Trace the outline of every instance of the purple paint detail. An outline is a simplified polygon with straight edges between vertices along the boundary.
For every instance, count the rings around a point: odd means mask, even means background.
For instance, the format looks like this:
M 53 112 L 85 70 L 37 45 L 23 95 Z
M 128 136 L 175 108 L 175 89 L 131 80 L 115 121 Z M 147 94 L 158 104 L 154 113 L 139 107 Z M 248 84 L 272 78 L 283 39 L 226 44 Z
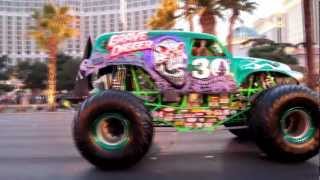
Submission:
M 110 65 L 133 65 L 137 66 L 144 67 L 144 62 L 142 54 L 138 52 L 134 52 L 134 53 L 123 54 L 119 56 L 116 58 L 110 59 L 106 56 L 102 54 L 97 53 L 92 55 L 91 59 L 87 59 L 83 60 L 80 66 L 80 72 L 85 76 L 87 76 L 99 70 L 100 69 Z
M 155 72 L 154 71 L 150 71 L 149 73 L 155 81 L 158 88 L 159 88 L 161 92 L 170 91 L 174 90 L 175 91 L 184 94 L 192 92 L 201 93 L 211 94 L 224 93 L 222 92 L 229 93 L 236 92 L 237 88 L 236 84 L 232 76 L 228 75 L 220 76 L 210 76 L 209 78 L 205 79 L 199 79 L 192 77 L 190 73 L 188 73 L 187 78 L 187 82 L 183 88 L 179 89 L 175 88 L 171 83 L 164 79 Z
M 173 90 L 182 93 L 196 92 L 201 93 L 214 93 L 229 92 L 233 92 L 237 90 L 236 83 L 231 75 L 225 75 L 225 71 L 216 76 L 211 76 L 206 79 L 198 79 L 191 76 L 191 72 L 184 71 L 186 72 L 185 79 L 185 83 L 182 87 L 178 88 L 164 77 L 157 72 L 154 67 L 154 61 L 153 51 L 149 50 L 146 51 L 144 56 L 146 63 L 148 66 L 148 72 L 152 77 L 155 81 L 157 86 L 162 92 L 169 91 Z M 162 36 L 162 37 L 154 39 L 154 46 L 168 39 L 171 39 L 177 42 L 182 42 L 177 38 L 170 36 Z M 186 59 L 184 59 L 184 63 L 187 65 Z M 221 71 L 225 70 L 225 68 L 221 67 Z
M 152 39 L 154 43 L 152 49 L 145 50 L 136 52 L 132 52 L 124 54 L 111 58 L 107 54 L 95 53 L 88 59 L 83 60 L 80 66 L 79 75 L 80 80 L 104 67 L 112 65 L 132 65 L 142 67 L 151 77 L 155 82 L 160 91 L 174 91 L 180 93 L 188 93 L 192 92 L 214 94 L 224 92 L 234 92 L 238 89 L 232 76 L 225 73 L 226 68 L 221 65 L 219 67 L 219 74 L 214 76 L 213 75 L 205 79 L 199 79 L 192 77 L 191 72 L 186 71 L 187 61 L 187 57 L 182 56 L 174 57 L 174 59 L 169 58 L 164 66 L 165 73 L 161 72 L 159 67 L 155 67 L 156 63 L 160 65 L 161 58 L 158 57 L 157 62 L 155 58 L 155 48 L 164 41 L 169 40 L 176 41 L 172 42 L 168 42 L 168 47 L 170 47 L 170 43 L 174 45 L 184 42 L 179 39 L 179 38 L 171 36 L 163 36 Z M 183 81 L 183 83 L 176 83 L 174 78 L 170 77 L 171 73 L 173 74 L 178 71 L 183 72 L 183 76 L 176 78 Z M 183 54 L 186 55 L 186 48 L 184 44 Z M 183 67 L 180 66 L 182 63 Z
M 152 69 L 153 67 L 153 57 L 152 50 L 146 50 L 144 51 L 144 55 L 143 57 L 146 65 L 148 69 Z
M 170 39 L 175 41 L 178 42 L 183 42 L 180 38 L 172 36 L 162 36 L 160 37 L 159 37 L 152 39 L 154 42 L 153 47 L 154 49 L 155 45 L 161 43 L 162 41 Z M 155 64 L 154 55 L 154 51 L 153 49 L 151 50 L 147 50 L 145 54 L 146 61 L 147 61 L 149 65 L 150 63 L 150 67 L 154 68 L 154 62 Z M 184 63 L 188 64 L 187 63 L 187 56 L 184 60 Z M 184 52 L 187 54 L 186 52 L 186 48 L 185 46 Z
M 220 76 L 210 76 L 209 78 L 205 79 L 197 79 L 193 77 L 191 77 L 191 85 L 189 88 L 189 92 L 211 93 L 215 94 L 213 93 L 231 92 L 235 92 L 237 89 L 236 83 L 231 75 L 224 75 Z
M 160 83 L 161 88 L 163 85 L 168 86 L 163 80 L 167 81 L 172 86 L 179 89 L 184 87 L 186 83 L 186 78 L 187 70 L 186 72 L 187 60 L 186 49 L 183 41 L 182 41 L 175 37 L 171 36 L 161 36 L 153 39 L 154 44 L 153 45 L 152 51 L 147 51 L 145 57 L 148 62 L 148 68 L 151 70 L 156 72 L 159 76 L 155 76 Z

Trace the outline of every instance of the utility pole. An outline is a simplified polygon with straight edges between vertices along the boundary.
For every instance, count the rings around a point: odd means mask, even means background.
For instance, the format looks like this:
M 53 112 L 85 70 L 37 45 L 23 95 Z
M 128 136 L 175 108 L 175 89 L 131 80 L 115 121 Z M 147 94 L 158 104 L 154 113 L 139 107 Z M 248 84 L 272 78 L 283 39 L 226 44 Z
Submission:
M 315 61 L 314 50 L 313 46 L 314 40 L 313 36 L 314 34 L 314 27 L 312 21 L 312 9 L 311 5 L 312 1 L 310 0 L 303 0 L 303 7 L 305 36 L 306 47 L 305 48 L 306 54 L 307 74 L 307 83 L 310 88 L 315 89 L 317 84 L 317 80 L 316 77 L 317 73 L 315 67 Z

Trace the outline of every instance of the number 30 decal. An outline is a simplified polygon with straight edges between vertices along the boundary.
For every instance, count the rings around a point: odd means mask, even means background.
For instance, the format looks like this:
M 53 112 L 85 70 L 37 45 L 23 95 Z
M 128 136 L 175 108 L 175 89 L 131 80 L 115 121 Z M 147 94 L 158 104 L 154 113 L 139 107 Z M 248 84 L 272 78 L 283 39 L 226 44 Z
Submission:
M 202 58 L 197 59 L 193 60 L 192 65 L 193 70 L 192 71 L 192 76 L 199 79 L 203 79 L 208 78 L 211 74 L 215 76 L 217 75 L 220 70 L 221 72 L 221 68 L 224 68 L 226 74 L 227 72 L 227 75 L 230 71 L 229 64 L 227 60 L 225 59 L 215 59 L 210 63 L 208 59 Z

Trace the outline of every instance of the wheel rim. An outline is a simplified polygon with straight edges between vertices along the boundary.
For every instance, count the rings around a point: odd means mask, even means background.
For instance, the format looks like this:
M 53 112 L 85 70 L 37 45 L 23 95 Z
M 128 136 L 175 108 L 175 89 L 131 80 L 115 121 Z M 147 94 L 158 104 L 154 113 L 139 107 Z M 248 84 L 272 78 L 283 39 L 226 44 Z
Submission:
M 95 143 L 100 147 L 105 150 L 110 151 L 122 150 L 128 143 L 129 141 L 129 127 L 128 120 L 121 115 L 120 114 L 110 113 L 106 113 L 97 118 L 94 122 L 92 128 L 92 132 Z
M 306 142 L 313 138 L 316 132 L 316 129 L 313 122 L 312 123 L 312 118 L 311 116 L 305 108 L 297 107 L 298 108 L 294 108 L 290 109 L 284 113 L 281 119 L 281 129 L 285 140 L 291 143 L 297 144 L 301 144 Z

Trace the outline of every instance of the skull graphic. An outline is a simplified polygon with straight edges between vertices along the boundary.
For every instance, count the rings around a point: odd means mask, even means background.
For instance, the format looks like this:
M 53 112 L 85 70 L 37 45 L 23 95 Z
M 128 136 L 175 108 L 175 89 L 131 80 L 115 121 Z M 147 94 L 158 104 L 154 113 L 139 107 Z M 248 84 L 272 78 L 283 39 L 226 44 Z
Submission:
M 186 81 L 186 65 L 187 67 L 186 61 L 185 61 L 187 57 L 184 50 L 184 45 L 182 42 L 178 42 L 172 39 L 164 39 L 154 46 L 154 65 L 155 69 L 158 73 L 175 87 L 180 88 L 184 86 Z

